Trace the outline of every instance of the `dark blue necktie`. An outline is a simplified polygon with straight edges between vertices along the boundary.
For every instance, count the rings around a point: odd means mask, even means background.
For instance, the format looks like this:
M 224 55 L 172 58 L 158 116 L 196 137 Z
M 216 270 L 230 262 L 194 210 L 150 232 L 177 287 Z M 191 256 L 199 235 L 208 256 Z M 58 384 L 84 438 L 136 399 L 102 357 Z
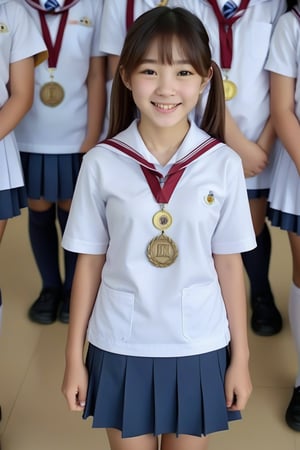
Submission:
M 56 8 L 60 6 L 60 4 L 56 1 L 58 0 L 47 0 L 44 4 L 45 7 L 47 11 L 52 11 L 56 9 Z
M 237 6 L 233 0 L 229 0 L 223 5 L 222 12 L 223 14 L 226 19 L 227 19 L 231 18 L 234 14 L 237 8 Z

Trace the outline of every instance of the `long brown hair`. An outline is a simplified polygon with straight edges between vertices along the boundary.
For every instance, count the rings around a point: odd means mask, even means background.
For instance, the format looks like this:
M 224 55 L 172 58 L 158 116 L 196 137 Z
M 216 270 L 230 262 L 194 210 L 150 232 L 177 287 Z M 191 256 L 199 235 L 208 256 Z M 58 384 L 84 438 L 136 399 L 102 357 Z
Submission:
M 110 122 L 108 134 L 109 139 L 128 127 L 137 115 L 137 109 L 130 90 L 123 83 L 120 73 L 120 67 L 129 81 L 132 74 L 141 61 L 154 40 L 159 42 L 160 59 L 162 63 L 172 64 L 172 43 L 174 39 L 179 42 L 184 55 L 200 76 L 207 77 L 211 68 L 213 69 L 207 103 L 200 126 L 210 135 L 224 141 L 225 103 L 222 77 L 217 64 L 212 61 L 208 35 L 201 21 L 193 14 L 187 10 L 182 8 L 157 7 L 148 11 L 139 17 L 130 28 L 126 37 L 121 54 L 117 71 L 113 81 L 110 112 Z

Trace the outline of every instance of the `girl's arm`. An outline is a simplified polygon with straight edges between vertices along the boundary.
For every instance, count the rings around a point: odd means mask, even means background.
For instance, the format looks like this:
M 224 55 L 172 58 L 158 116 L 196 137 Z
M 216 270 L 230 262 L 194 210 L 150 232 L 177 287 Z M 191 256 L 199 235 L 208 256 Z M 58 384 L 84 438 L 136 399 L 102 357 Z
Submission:
M 231 337 L 230 348 L 231 353 L 230 364 L 227 370 L 225 380 L 225 391 L 227 406 L 230 410 L 240 410 L 244 409 L 250 395 L 252 388 L 248 365 L 249 363 L 249 352 L 247 332 L 246 295 L 244 280 L 244 273 L 242 261 L 240 254 L 224 254 L 220 255 L 214 255 L 214 261 L 227 313 Z
M 274 127 L 279 138 L 295 164 L 300 176 L 300 127 L 298 119 L 295 114 L 295 87 L 296 81 L 294 78 L 288 77 L 271 72 L 271 115 Z
M 271 151 L 275 137 L 272 128 L 270 120 L 269 120 L 256 143 L 247 139 L 241 131 L 227 108 L 226 107 L 225 126 L 225 140 L 226 144 L 236 151 L 242 159 L 245 177 L 251 177 L 257 175 L 263 170 L 264 170 L 268 163 L 268 156 Z
M 84 361 L 84 349 L 86 338 L 86 334 L 88 323 L 95 301 L 101 280 L 102 269 L 105 261 L 105 255 L 96 255 L 80 254 L 78 256 L 72 288 L 70 310 L 70 318 L 66 348 L 66 363 L 64 377 L 62 387 L 62 391 L 66 398 L 70 410 L 75 411 L 80 411 L 84 408 L 86 396 L 88 379 Z
M 7 101 L 0 110 L 0 140 L 2 139 L 15 128 L 31 107 L 32 105 L 34 93 L 34 57 L 30 57 L 10 64 L 9 83 L 9 97 Z
M 90 65 L 87 79 L 88 99 L 88 111 L 87 130 L 85 139 L 81 147 L 81 153 L 85 153 L 96 145 L 100 137 L 102 129 L 104 118 L 106 102 L 106 57 L 92 57 L 90 60 Z

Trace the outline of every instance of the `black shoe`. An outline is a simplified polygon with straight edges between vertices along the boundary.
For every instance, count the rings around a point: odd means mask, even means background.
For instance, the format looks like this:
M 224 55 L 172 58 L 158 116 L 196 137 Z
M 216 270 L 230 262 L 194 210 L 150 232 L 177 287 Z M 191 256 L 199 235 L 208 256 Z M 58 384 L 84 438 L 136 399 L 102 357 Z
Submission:
M 289 427 L 296 431 L 300 431 L 300 386 L 294 388 L 293 394 L 287 409 L 285 417 L 287 423 Z
M 42 324 L 50 324 L 56 321 L 58 308 L 61 296 L 61 289 L 57 288 L 44 288 L 41 292 L 38 298 L 29 309 L 29 318 L 34 322 Z
M 282 319 L 279 311 L 276 306 L 272 297 L 268 296 L 268 297 L 259 296 L 251 299 L 252 310 L 251 325 L 253 331 L 258 335 L 263 336 L 271 336 L 276 334 L 280 332 L 282 328 Z
M 70 298 L 70 292 L 65 292 L 63 295 L 63 299 L 61 305 L 59 313 L 59 319 L 61 322 L 66 324 L 69 323 L 69 316 Z

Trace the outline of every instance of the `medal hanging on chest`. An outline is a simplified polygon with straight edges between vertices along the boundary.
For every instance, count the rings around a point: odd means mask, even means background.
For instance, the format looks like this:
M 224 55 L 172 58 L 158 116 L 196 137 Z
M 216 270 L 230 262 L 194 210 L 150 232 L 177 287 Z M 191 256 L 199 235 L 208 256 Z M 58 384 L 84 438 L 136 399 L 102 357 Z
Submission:
M 172 218 L 171 214 L 164 209 L 164 205 L 162 205 L 161 210 L 155 213 L 152 219 L 152 222 L 155 227 L 156 228 L 161 231 L 160 235 L 151 240 L 147 247 L 147 256 L 150 262 L 154 265 L 158 267 L 167 267 L 172 264 L 173 264 L 178 255 L 178 250 L 176 245 L 174 241 L 164 233 L 172 224 Z
M 62 103 L 64 98 L 65 94 L 63 86 L 59 83 L 54 80 L 54 75 L 58 60 L 69 11 L 68 9 L 63 11 L 60 15 L 60 21 L 56 38 L 54 44 L 52 44 L 52 41 L 45 15 L 45 12 L 39 11 L 41 25 L 43 37 L 47 46 L 49 54 L 48 62 L 48 66 L 50 81 L 42 85 L 40 92 L 40 99 L 44 105 L 51 107 L 55 107 Z
M 184 172 L 185 167 L 178 167 L 175 163 L 169 171 L 166 177 L 164 179 L 161 174 L 155 170 L 152 170 L 144 166 L 141 167 L 149 186 L 155 199 L 160 205 L 160 210 L 155 213 L 152 218 L 152 223 L 156 229 L 158 229 L 162 233 L 152 239 L 147 246 L 146 253 L 148 259 L 154 266 L 162 268 L 172 265 L 175 261 L 178 255 L 178 249 L 176 244 L 170 237 L 165 234 L 165 230 L 169 229 L 173 222 L 172 214 L 165 210 L 165 206 L 169 201 L 180 179 Z
M 240 6 L 233 12 L 232 16 L 226 18 L 220 10 L 217 0 L 208 0 L 214 11 L 219 27 L 220 58 L 220 65 L 223 76 L 223 83 L 225 100 L 228 101 L 234 98 L 238 92 L 238 88 L 235 82 L 229 79 L 229 75 L 233 56 L 233 38 L 232 27 L 235 22 L 242 17 L 246 10 L 250 0 L 241 0 Z
M 216 145 L 219 142 L 213 138 L 209 138 L 195 148 L 173 165 L 165 177 L 157 171 L 154 165 L 146 160 L 135 150 L 117 139 L 108 139 L 102 142 L 115 148 L 138 162 L 142 170 L 155 200 L 160 206 L 160 210 L 155 213 L 152 218 L 152 225 L 162 233 L 155 237 L 148 243 L 146 250 L 146 255 L 150 263 L 157 267 L 162 268 L 170 266 L 175 262 L 179 252 L 176 244 L 170 237 L 165 234 L 165 230 L 169 229 L 174 221 L 170 212 L 165 210 L 165 205 L 168 204 L 175 189 L 187 166 Z

